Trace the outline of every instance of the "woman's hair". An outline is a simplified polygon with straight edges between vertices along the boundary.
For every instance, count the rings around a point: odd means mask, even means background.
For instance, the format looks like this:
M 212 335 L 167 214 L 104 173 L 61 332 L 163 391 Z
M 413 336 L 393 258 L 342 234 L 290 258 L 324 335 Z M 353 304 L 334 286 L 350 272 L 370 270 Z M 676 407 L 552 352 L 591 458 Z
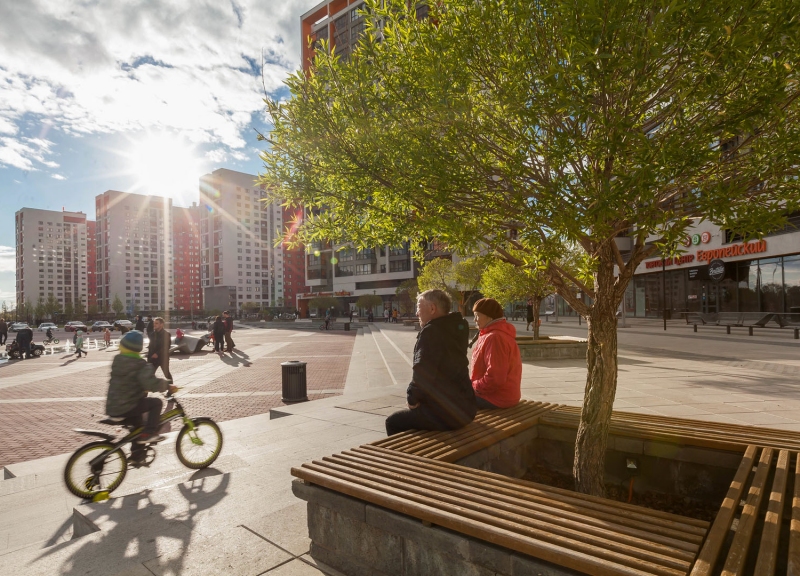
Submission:
M 221 321 L 222 319 L 220 315 L 218 315 L 215 317 L 215 321 Z
M 418 294 L 417 301 L 425 301 L 434 304 L 439 311 L 445 313 L 449 313 L 452 307 L 452 301 L 449 295 L 444 291 L 437 289 L 431 289 Z

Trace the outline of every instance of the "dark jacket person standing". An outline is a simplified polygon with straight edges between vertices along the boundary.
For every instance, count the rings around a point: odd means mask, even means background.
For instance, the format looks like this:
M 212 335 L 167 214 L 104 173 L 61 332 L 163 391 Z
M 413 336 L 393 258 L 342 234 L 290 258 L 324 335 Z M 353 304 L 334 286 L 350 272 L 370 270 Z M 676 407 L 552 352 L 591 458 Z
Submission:
M 137 315 L 134 329 L 140 332 L 144 333 L 145 329 L 145 324 L 142 317 Z
M 0 318 L 0 345 L 4 345 L 7 339 L 8 331 L 8 325 L 4 318 Z
M 169 368 L 169 351 L 171 344 L 171 333 L 164 328 L 164 320 L 158 316 L 152 321 L 154 330 L 148 346 L 147 360 L 154 366 L 154 371 L 160 366 L 166 379 L 172 380 Z
M 386 419 L 387 436 L 411 429 L 424 430 L 448 430 L 461 428 L 473 420 L 477 410 L 476 400 L 469 374 L 469 363 L 467 357 L 467 348 L 469 340 L 469 326 L 459 312 L 450 313 L 451 303 L 450 297 L 442 290 L 427 290 L 417 297 L 417 313 L 421 325 L 414 351 L 412 380 L 407 389 L 408 409 L 395 412 Z
M 228 311 L 227 310 L 223 312 L 223 321 L 225 328 L 225 336 L 226 352 L 232 353 L 235 346 L 235 344 L 232 338 L 233 324 L 233 320 Z
M 28 327 L 18 330 L 15 340 L 19 345 L 20 358 L 24 352 L 26 358 L 31 358 L 31 344 L 33 340 L 33 331 Z

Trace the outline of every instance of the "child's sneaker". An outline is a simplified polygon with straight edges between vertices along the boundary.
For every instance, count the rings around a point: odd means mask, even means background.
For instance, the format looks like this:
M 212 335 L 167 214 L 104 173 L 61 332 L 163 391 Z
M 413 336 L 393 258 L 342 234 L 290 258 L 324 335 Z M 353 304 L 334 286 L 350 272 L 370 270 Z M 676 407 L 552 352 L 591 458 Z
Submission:
M 134 442 L 140 444 L 148 444 L 160 442 L 166 439 L 165 437 L 159 434 L 153 434 L 143 433 L 135 439 Z

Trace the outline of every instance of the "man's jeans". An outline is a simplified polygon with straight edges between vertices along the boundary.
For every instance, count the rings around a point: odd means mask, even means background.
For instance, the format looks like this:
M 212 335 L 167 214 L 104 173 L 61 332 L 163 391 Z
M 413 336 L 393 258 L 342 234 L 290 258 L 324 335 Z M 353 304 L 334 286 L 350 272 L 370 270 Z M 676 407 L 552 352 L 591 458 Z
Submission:
M 422 407 L 417 408 L 401 410 L 394 413 L 387 418 L 385 423 L 387 435 L 390 436 L 397 433 L 413 429 L 420 430 L 450 430 L 455 428 L 446 424 L 437 418 Z

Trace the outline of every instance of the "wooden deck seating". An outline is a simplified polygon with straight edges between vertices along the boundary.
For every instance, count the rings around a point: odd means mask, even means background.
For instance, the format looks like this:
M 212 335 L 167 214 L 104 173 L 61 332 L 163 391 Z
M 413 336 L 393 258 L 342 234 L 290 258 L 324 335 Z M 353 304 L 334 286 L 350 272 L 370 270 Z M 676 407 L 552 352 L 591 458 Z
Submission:
M 800 575 L 800 461 L 796 452 L 765 447 L 761 448 L 751 445 L 746 450 L 741 463 L 691 572 L 691 576 L 708 576 L 721 573 L 727 575 L 751 574 L 762 576 L 777 574 Z M 781 557 L 780 553 L 787 554 L 787 548 L 778 546 L 781 541 L 788 542 L 788 556 Z M 784 510 L 790 510 L 788 522 L 783 522 Z M 785 507 L 793 488 L 791 508 Z
M 568 491 L 371 445 L 361 447 L 292 468 L 292 475 L 310 483 L 479 539 L 569 568 L 600 576 L 655 574 L 665 576 L 686 575 L 690 570 L 708 529 L 706 522 Z
M 373 445 L 446 462 L 454 462 L 499 441 L 517 434 L 536 425 L 541 416 L 563 405 L 523 400 L 514 408 L 480 411 L 473 422 L 463 428 L 452 431 L 411 431 L 402 433 L 374 442 Z
M 777 449 L 800 450 L 800 433 L 791 431 L 677 418 L 613 411 L 609 433 L 614 435 L 694 446 L 742 452 L 751 444 L 762 446 L 770 446 Z M 580 408 L 564 406 L 555 409 L 541 416 L 540 425 L 577 428 L 579 422 Z

